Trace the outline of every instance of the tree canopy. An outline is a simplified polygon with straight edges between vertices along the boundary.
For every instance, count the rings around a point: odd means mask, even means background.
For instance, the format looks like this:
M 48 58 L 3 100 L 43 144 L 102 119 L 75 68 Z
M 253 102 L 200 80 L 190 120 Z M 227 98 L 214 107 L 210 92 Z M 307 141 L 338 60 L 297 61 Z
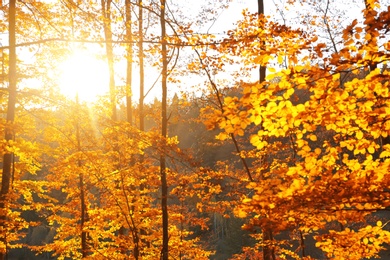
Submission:
M 332 0 L 258 2 L 258 9 L 243 9 L 240 19 L 225 32 L 215 32 L 214 23 L 235 1 L 201 1 L 191 4 L 178 1 L 69 1 L 11 1 L 0 3 L 1 16 L 0 31 L 9 38 L 0 46 L 2 67 L 0 97 L 1 164 L 0 221 L 0 258 L 59 259 L 337 259 L 387 258 L 390 239 L 389 220 L 390 196 L 390 100 L 389 87 L 390 35 L 390 6 L 381 0 L 350 1 L 342 4 Z M 78 87 L 89 89 L 87 70 L 98 70 L 92 63 L 104 60 L 107 74 L 106 93 L 91 101 L 80 98 L 78 88 L 70 98 L 61 89 L 62 65 L 75 53 L 81 50 L 97 58 L 79 72 L 69 76 L 84 84 Z M 350 16 L 347 7 L 357 11 Z

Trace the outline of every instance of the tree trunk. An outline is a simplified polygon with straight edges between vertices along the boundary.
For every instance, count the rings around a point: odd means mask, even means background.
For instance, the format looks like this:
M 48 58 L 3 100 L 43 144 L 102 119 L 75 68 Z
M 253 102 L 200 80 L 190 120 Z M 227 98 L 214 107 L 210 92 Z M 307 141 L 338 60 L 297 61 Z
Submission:
M 132 32 L 131 9 L 131 4 L 130 0 L 125 0 L 126 26 L 126 38 L 130 43 L 127 50 L 127 66 L 126 89 L 126 97 L 127 115 L 127 119 L 130 125 L 133 125 L 132 104 L 132 75 L 133 43 L 132 45 L 133 37 Z M 140 241 L 139 236 L 138 229 L 132 220 L 132 227 L 130 227 L 133 239 L 134 246 L 133 253 L 134 259 L 138 260 L 140 256 Z M 133 156 L 130 160 L 130 165 L 134 165 L 134 159 Z M 124 227 L 120 228 L 121 233 L 124 233 Z M 136 207 L 132 206 L 131 205 L 133 213 Z M 123 255 L 125 252 L 124 247 L 122 250 Z M 122 179 L 122 186 L 123 184 L 123 177 Z M 124 191 L 124 195 L 127 196 L 125 192 Z M 135 200 L 133 198 L 133 203 Z M 133 219 L 131 215 L 131 219 Z M 135 187 L 132 188 L 135 189 Z
M 259 69 L 259 82 L 261 83 L 265 81 L 266 75 L 266 66 L 260 66 Z M 264 1 L 262 0 L 258 0 L 258 13 L 259 17 L 263 17 L 264 15 Z
M 109 71 L 109 86 L 110 96 L 111 114 L 112 112 L 111 118 L 113 121 L 117 121 L 116 100 L 116 91 L 115 82 L 114 63 L 114 59 L 112 39 L 111 20 L 111 6 L 112 0 L 101 0 L 102 14 L 104 19 L 103 22 L 103 27 L 104 31 L 105 41 L 107 60 Z
M 79 176 L 80 201 L 80 217 L 81 239 L 81 247 L 82 257 L 84 258 L 88 256 L 87 239 L 87 233 L 84 229 L 85 224 L 87 220 L 87 215 L 85 199 L 84 177 L 82 171 L 80 171 Z M 77 151 L 81 153 L 81 146 L 80 127 L 79 123 L 81 118 L 76 115 L 76 133 Z M 76 94 L 76 114 L 80 109 L 80 105 L 79 101 L 78 94 Z M 78 161 L 78 168 L 81 169 L 82 163 L 80 159 Z
M 131 42 L 133 41 L 132 33 L 131 8 L 131 4 L 130 0 L 125 0 L 125 4 L 126 26 L 126 39 L 130 42 L 127 48 L 127 62 L 126 83 L 126 103 L 127 117 L 127 121 L 132 125 L 133 120 L 132 113 L 132 62 L 133 50 L 133 46 Z
M 81 243 L 82 257 L 84 258 L 88 256 L 87 236 L 87 232 L 84 230 L 85 222 L 87 221 L 86 212 L 85 196 L 84 181 L 83 175 L 81 172 L 79 175 L 79 181 L 81 210 L 81 217 L 80 221 L 81 231 Z M 79 166 L 81 166 L 80 163 Z
M 365 27 L 365 31 L 366 35 L 375 35 L 376 33 L 372 31 L 376 31 L 374 24 L 376 22 L 375 15 L 376 17 L 376 12 L 373 7 L 373 4 L 370 4 L 370 1 L 366 0 L 364 0 L 365 8 L 364 16 L 365 22 L 364 21 Z M 372 48 L 372 52 L 374 52 L 378 49 L 377 38 L 378 37 L 370 37 L 370 39 L 366 44 L 366 45 L 371 47 Z M 378 67 L 377 63 L 372 61 L 373 62 L 369 64 L 369 68 L 371 72 L 372 71 L 374 70 Z
M 265 244 L 263 247 L 263 259 L 266 260 L 274 260 L 275 258 L 274 250 L 268 245 L 273 239 L 272 233 L 272 229 L 269 227 L 265 228 L 264 227 L 262 231 L 263 233 L 263 242 L 265 242 Z M 264 65 L 259 67 L 259 83 L 261 83 L 265 81 L 266 75 L 266 65 L 265 67 Z M 264 18 L 264 1 L 262 0 L 258 0 L 258 14 L 259 18 Z M 263 44 L 265 44 L 264 42 L 263 40 Z
M 301 253 L 301 257 L 304 258 L 306 257 L 305 246 L 305 239 L 303 235 L 302 231 L 299 230 L 300 238 L 300 243 Z
M 138 46 L 139 50 L 138 54 L 140 71 L 140 76 L 139 74 L 140 80 L 140 87 L 139 92 L 140 90 L 139 105 L 139 118 L 140 122 L 139 123 L 141 132 L 142 131 L 144 131 L 144 78 L 144 65 L 143 34 L 143 15 L 142 0 L 138 0 L 139 11 L 138 18 Z
M 162 69 L 162 127 L 161 134 L 163 138 L 167 137 L 167 74 L 168 72 L 167 68 L 168 64 L 167 54 L 166 33 L 165 10 L 165 0 L 160 0 L 161 11 L 160 15 L 161 33 Z M 168 213 L 167 202 L 168 192 L 166 170 L 166 160 L 164 152 L 165 148 L 161 153 L 160 160 L 160 166 L 161 184 L 162 194 L 161 198 L 162 216 L 163 242 L 161 256 L 162 260 L 168 260 L 168 254 L 169 250 L 168 245 Z
M 17 85 L 16 60 L 16 12 L 16 0 L 10 0 L 9 3 L 9 69 L 9 83 L 8 90 L 9 94 L 8 98 L 7 117 L 6 115 L 7 125 L 5 131 L 5 141 L 7 142 L 13 139 L 14 134 L 13 133 L 12 124 L 15 118 L 15 113 L 16 97 L 17 93 L 16 89 Z M 0 253 L 0 259 L 5 259 L 7 254 L 7 245 L 6 232 L 7 212 L 6 208 L 7 202 L 7 195 L 9 194 L 12 170 L 13 157 L 13 153 L 9 152 L 4 152 L 3 163 L 2 179 L 0 195 L 0 208 L 1 212 L 0 219 L 0 227 L 4 230 L 0 238 L 0 242 L 4 243 L 6 247 L 5 251 Z
M 132 31 L 131 8 L 131 0 L 125 0 L 126 29 L 126 38 L 130 43 L 127 50 L 127 62 L 126 85 L 126 97 L 127 117 L 127 121 L 133 126 L 132 102 L 132 81 L 133 47 L 132 43 L 133 39 Z M 134 259 L 138 260 L 140 256 L 140 242 L 139 237 L 138 230 L 136 226 L 132 220 L 132 227 L 130 227 L 133 239 L 134 246 L 133 253 Z M 130 160 L 130 165 L 134 165 L 134 159 L 133 156 Z M 121 227 L 120 232 L 123 235 L 125 227 Z M 132 206 L 131 205 L 133 213 L 136 207 Z M 123 248 L 121 253 L 125 254 L 125 249 Z M 127 196 L 125 191 L 123 190 L 124 196 Z M 123 176 L 122 178 L 122 186 L 123 184 Z M 135 187 L 132 188 L 135 189 Z

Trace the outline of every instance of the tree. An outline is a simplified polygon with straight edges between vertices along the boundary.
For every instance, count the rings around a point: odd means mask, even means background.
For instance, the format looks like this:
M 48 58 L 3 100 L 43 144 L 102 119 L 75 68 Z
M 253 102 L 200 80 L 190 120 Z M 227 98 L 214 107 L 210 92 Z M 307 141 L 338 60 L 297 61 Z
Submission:
M 12 0 L 9 3 L 9 16 L 8 20 L 9 34 L 9 64 L 8 79 L 9 83 L 8 88 L 7 122 L 5 130 L 5 142 L 9 143 L 13 140 L 14 136 L 13 124 L 15 119 L 15 112 L 17 89 L 17 76 L 16 67 L 17 63 L 16 50 L 16 1 Z M 0 196 L 0 208 L 1 212 L 0 216 L 1 238 L 0 240 L 1 244 L 0 259 L 5 259 L 8 248 L 7 234 L 8 230 L 7 224 L 8 218 L 8 198 L 10 191 L 12 168 L 14 155 L 12 151 L 6 151 L 3 156 L 3 166 L 1 187 Z
M 112 0 L 101 0 L 101 8 L 103 20 L 102 22 L 104 31 L 104 37 L 105 41 L 106 49 L 107 62 L 109 70 L 109 78 L 110 98 L 112 113 L 112 120 L 116 121 L 117 117 L 117 111 L 116 107 L 117 103 L 116 96 L 117 95 L 116 91 L 115 80 L 114 61 L 114 57 L 112 41 L 113 40 L 112 35 L 112 29 L 111 22 L 112 24 L 111 13 L 111 8 Z
M 161 125 L 162 127 L 161 132 L 161 136 L 166 139 L 167 136 L 167 87 L 168 65 L 167 49 L 166 38 L 166 22 L 165 20 L 166 4 L 165 0 L 161 0 L 160 7 L 160 14 L 161 36 L 162 72 L 162 94 Z M 169 227 L 168 220 L 168 203 L 167 205 L 168 197 L 167 174 L 165 154 L 165 151 L 162 151 L 160 158 L 160 164 L 161 186 L 161 196 L 162 218 L 163 237 L 162 238 L 162 249 L 161 254 L 163 260 L 168 260 L 169 251 L 168 244 L 169 240 L 168 227 Z
M 132 71 L 133 63 L 133 44 L 128 44 L 127 49 L 127 61 L 126 84 L 126 99 L 127 117 L 127 121 L 131 124 L 133 124 L 132 101 L 132 75 L 133 69 Z M 132 25 L 131 4 L 130 0 L 126 0 L 125 4 L 126 26 L 126 38 L 129 42 L 133 42 L 133 38 Z
M 139 101 L 139 126 L 141 131 L 145 131 L 144 122 L 145 118 L 144 120 L 145 115 L 144 114 L 144 109 L 145 87 L 145 77 L 144 68 L 145 70 L 144 63 L 144 32 L 143 34 L 144 28 L 143 22 L 144 12 L 144 3 L 140 0 L 139 0 L 137 4 L 138 6 L 138 35 L 139 39 L 138 44 L 138 52 L 139 68 L 140 70 L 139 75 L 140 81 L 139 90 L 140 94 Z
M 361 26 L 356 20 L 343 29 L 343 41 L 340 45 L 338 53 L 328 53 L 326 47 L 318 38 L 268 20 L 260 20 L 248 14 L 219 49 L 223 53 L 235 54 L 249 67 L 253 64 L 265 65 L 273 62 L 280 65 L 270 69 L 267 81 L 259 83 L 244 83 L 241 97 L 228 97 L 224 99 L 225 111 L 221 114 L 219 110 L 214 112 L 215 121 L 210 123 L 218 126 L 225 131 L 220 137 L 225 138 L 232 133 L 242 135 L 252 127 L 256 129 L 249 139 L 256 150 L 247 154 L 254 159 L 253 169 L 257 176 L 264 176 L 248 184 L 249 191 L 235 211 L 238 216 L 251 219 L 245 229 L 270 229 L 275 233 L 294 229 L 298 230 L 302 256 L 307 256 L 308 251 L 304 249 L 304 237 L 313 236 L 317 241 L 317 246 L 329 257 L 358 259 L 376 256 L 383 248 L 382 243 L 389 243 L 389 233 L 383 227 L 383 222 L 366 223 L 371 213 L 386 209 L 390 205 L 385 195 L 387 191 L 387 146 L 379 145 L 377 139 L 388 135 L 386 108 L 388 92 L 387 70 L 374 69 L 389 60 L 387 41 L 380 43 L 379 38 L 389 39 L 386 27 L 390 9 L 379 12 L 370 8 L 362 10 L 365 16 Z M 280 244 L 268 244 L 261 236 L 253 235 L 260 240 L 260 245 L 273 247 L 277 254 L 300 257 Z M 283 56 L 287 56 L 287 67 L 283 69 L 279 67 L 283 62 Z M 268 153 L 266 164 L 261 163 L 261 155 Z M 347 74 L 349 79 L 340 84 L 339 79 Z M 378 8 L 378 1 L 371 1 L 370 7 Z M 353 244 L 360 245 L 359 249 L 349 246 Z M 316 65 L 311 60 L 321 60 Z M 373 156 L 379 152 L 379 159 Z M 332 226 L 336 221 L 337 227 Z M 307 54 L 301 55 L 304 50 Z

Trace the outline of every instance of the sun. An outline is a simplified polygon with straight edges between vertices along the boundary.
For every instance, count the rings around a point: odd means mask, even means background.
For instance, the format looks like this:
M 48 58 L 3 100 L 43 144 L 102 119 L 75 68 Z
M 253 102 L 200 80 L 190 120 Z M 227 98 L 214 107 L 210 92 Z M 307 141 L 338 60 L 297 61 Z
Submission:
M 64 62 L 59 65 L 60 72 L 59 85 L 61 93 L 70 98 L 74 98 L 78 94 L 79 99 L 84 102 L 92 102 L 96 100 L 98 96 L 106 94 L 109 89 L 109 75 L 107 65 L 103 60 L 99 59 L 94 55 L 84 50 L 75 50 Z

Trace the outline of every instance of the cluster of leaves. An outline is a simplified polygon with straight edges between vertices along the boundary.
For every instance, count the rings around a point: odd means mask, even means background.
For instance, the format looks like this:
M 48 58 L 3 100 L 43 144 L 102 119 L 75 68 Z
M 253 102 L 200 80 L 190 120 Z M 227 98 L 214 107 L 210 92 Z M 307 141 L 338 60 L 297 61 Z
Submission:
M 387 66 L 389 59 L 389 24 L 390 8 L 378 11 L 380 7 L 378 1 L 367 1 L 367 7 L 363 10 L 364 20 L 361 25 L 355 20 L 343 30 L 343 41 L 338 44 L 339 52 L 331 53 L 325 44 L 316 36 L 276 24 L 262 16 L 247 15 L 218 50 L 223 53 L 236 55 L 241 63 L 249 67 L 254 65 L 267 66 L 269 74 L 266 81 L 258 83 L 241 83 L 242 95 L 224 98 L 222 110 L 209 108 L 204 110 L 209 128 L 219 127 L 222 131 L 217 137 L 224 140 L 232 135 L 248 136 L 255 150 L 246 153 L 246 157 L 256 159 L 251 169 L 255 179 L 246 186 L 251 192 L 242 198 L 242 202 L 235 210 L 237 216 L 250 220 L 243 228 L 250 229 L 260 227 L 263 232 L 270 230 L 275 234 L 297 229 L 301 234 L 301 243 L 308 237 L 314 236 L 317 241 L 316 245 L 330 257 L 341 259 L 358 259 L 376 256 L 389 241 L 389 233 L 380 222 L 374 227 L 364 224 L 373 212 L 387 210 L 390 205 L 388 195 L 389 179 L 388 136 L 390 132 L 389 117 L 389 73 Z M 257 235 L 260 245 L 270 247 L 279 255 L 291 255 L 283 242 L 278 243 Z M 331 228 L 333 223 L 339 223 L 340 229 Z M 354 228 L 355 223 L 361 223 L 361 228 Z
M 161 209 L 159 205 L 161 183 L 158 162 L 162 155 L 169 157 L 168 184 L 172 188 L 169 196 L 170 206 L 169 238 L 170 256 L 185 259 L 206 259 L 212 254 L 212 250 L 205 250 L 201 243 L 191 230 L 197 226 L 206 229 L 207 218 L 203 219 L 188 205 L 197 205 L 191 199 L 198 196 L 193 192 L 187 195 L 185 181 L 189 183 L 199 174 L 190 164 L 190 156 L 186 156 L 177 146 L 177 137 L 170 138 L 159 135 L 160 121 L 153 121 L 154 130 L 140 131 L 135 125 L 146 115 L 134 108 L 135 120 L 111 120 L 109 108 L 117 105 L 103 97 L 95 107 L 62 98 L 58 93 L 57 83 L 58 71 L 53 71 L 70 52 L 75 42 L 97 44 L 113 40 L 135 49 L 135 42 L 144 41 L 149 48 L 145 53 L 151 62 L 160 65 L 160 60 L 155 58 L 159 52 L 160 38 L 154 35 L 157 16 L 161 10 L 156 1 L 128 3 L 134 11 L 140 9 L 149 13 L 150 32 L 146 29 L 143 38 L 130 41 L 121 32 L 126 26 L 137 27 L 135 19 L 128 25 L 123 20 L 125 8 L 112 9 L 109 17 L 101 18 L 102 9 L 115 4 L 124 4 L 110 1 L 94 2 L 66 1 L 59 3 L 31 1 L 17 4 L 18 51 L 27 46 L 26 52 L 34 53 L 35 68 L 26 70 L 31 64 L 20 54 L 18 62 L 18 91 L 15 122 L 8 122 L 1 117 L 1 135 L 5 135 L 5 129 L 13 132 L 14 140 L 1 140 L 2 152 L 14 154 L 11 189 L 1 209 L 1 224 L 0 255 L 15 253 L 13 249 L 24 247 L 59 258 L 124 259 L 129 257 L 147 259 L 158 259 L 161 253 L 162 243 Z M 36 225 L 49 231 L 42 241 L 31 243 L 26 241 Z M 112 24 L 115 32 L 111 39 L 104 38 L 103 33 L 108 23 Z M 162 112 L 159 106 L 148 116 L 151 120 Z M 1 99 L 2 113 L 7 106 L 7 100 L 2 92 Z M 124 46 L 115 47 L 115 53 L 122 57 Z M 5 51 L 3 61 L 6 68 L 8 55 Z M 173 23 L 173 13 L 164 22 Z M 168 42 L 175 43 L 179 37 L 173 37 Z M 121 99 L 120 90 L 114 93 Z M 5 22 L 2 31 L 8 31 Z M 8 6 L 0 6 L 6 12 Z M 206 183 L 197 189 L 204 189 Z
M 8 149 L 12 149 L 17 159 L 14 165 L 14 178 L 12 191 L 9 195 L 8 216 L 13 221 L 8 221 L 2 234 L 7 237 L 8 246 L 3 245 L 3 250 L 10 250 L 28 246 L 37 253 L 48 253 L 59 259 L 72 258 L 82 258 L 81 241 L 83 231 L 87 237 L 87 257 L 93 259 L 102 259 L 106 258 L 121 259 L 138 254 L 144 259 L 157 259 L 161 252 L 161 210 L 158 202 L 160 195 L 160 185 L 158 159 L 162 150 L 167 151 L 171 162 L 168 179 L 170 187 L 174 187 L 170 193 L 170 254 L 187 259 L 207 259 L 211 252 L 201 248 L 199 238 L 193 235 L 191 228 L 197 226 L 207 230 L 207 218 L 199 218 L 195 205 L 201 199 L 207 202 L 207 198 L 220 192 L 216 186 L 215 191 L 203 192 L 206 188 L 210 188 L 208 172 L 203 170 L 185 173 L 183 166 L 188 164 L 190 160 L 177 146 L 177 138 L 162 139 L 156 131 L 141 132 L 126 122 L 111 122 L 105 113 L 95 108 L 93 117 L 86 106 L 74 104 L 67 109 L 54 112 L 41 109 L 32 115 L 26 112 L 22 122 L 16 122 L 17 128 L 27 130 L 19 130 L 14 142 L 3 145 Z M 45 244 L 27 245 L 23 242 L 28 230 L 40 225 L 55 231 L 44 238 Z M 35 212 L 40 218 L 32 220 L 23 217 L 24 212 Z M 38 141 L 27 142 L 29 138 Z M 19 111 L 19 115 L 24 115 L 23 111 Z M 42 118 L 33 117 L 39 114 Z M 194 178 L 200 181 L 193 182 Z
M 28 247 L 38 253 L 47 253 L 59 259 L 75 258 L 106 259 L 158 259 L 162 253 L 162 210 L 158 203 L 161 198 L 160 157 L 167 158 L 167 181 L 169 188 L 169 256 L 176 259 L 209 259 L 216 248 L 204 243 L 204 232 L 214 223 L 214 233 L 206 238 L 218 237 L 217 222 L 223 223 L 223 219 L 243 218 L 246 223 L 243 228 L 253 234 L 256 244 L 252 246 L 245 245 L 235 259 L 258 259 L 270 257 L 261 251 L 271 250 L 274 256 L 310 259 L 311 255 L 305 248 L 308 241 L 313 240 L 323 256 L 340 259 L 356 259 L 376 257 L 390 241 L 390 233 L 374 213 L 389 210 L 390 125 L 389 78 L 390 45 L 389 40 L 390 7 L 380 8 L 379 1 L 367 0 L 362 21 L 354 20 L 333 38 L 325 16 L 324 27 L 331 37 L 332 49 L 317 35 L 273 21 L 270 17 L 244 12 L 242 20 L 220 42 L 214 35 L 194 34 L 190 23 L 179 26 L 173 10 L 180 10 L 173 4 L 165 22 L 170 25 L 170 35 L 166 39 L 173 58 L 180 48 L 190 45 L 198 58 L 182 65 L 183 71 L 170 67 L 170 83 L 180 83 L 179 77 L 190 71 L 202 71 L 212 92 L 190 102 L 175 100 L 171 108 L 171 127 L 200 127 L 193 118 L 185 122 L 181 116 L 199 101 L 207 100 L 200 106 L 204 123 L 209 130 L 219 129 L 217 137 L 223 144 L 222 149 L 236 152 L 237 160 L 231 158 L 199 163 L 188 150 L 184 150 L 179 141 L 185 140 L 188 130 L 182 138 L 160 136 L 160 103 L 134 111 L 135 122 L 110 118 L 113 99 L 102 98 L 95 107 L 69 102 L 55 94 L 55 75 L 47 75 L 48 68 L 63 58 L 69 46 L 44 41 L 41 37 L 103 42 L 103 24 L 112 23 L 115 28 L 112 40 L 135 47 L 120 31 L 128 26 L 137 28 L 137 22 L 123 23 L 124 12 L 120 8 L 111 10 L 110 18 L 101 19 L 101 7 L 95 3 L 67 2 L 64 6 L 35 1 L 18 5 L 20 41 L 40 41 L 43 49 L 32 47 L 30 51 L 37 51 L 36 62 L 43 65 L 28 72 L 19 61 L 20 75 L 40 80 L 44 86 L 39 93 L 24 86 L 19 94 L 16 121 L 12 123 L 0 118 L 1 135 L 7 129 L 14 133 L 14 140 L 0 140 L 1 151 L 14 154 L 12 188 L 0 213 L 1 229 L 0 250 L 2 254 L 15 248 Z M 156 20 L 151 19 L 142 39 L 145 43 L 148 62 L 159 67 L 160 39 L 155 33 Z M 52 231 L 40 243 L 27 245 L 23 239 L 35 226 L 43 226 Z M 230 65 L 235 65 L 233 77 L 238 86 L 233 89 L 218 87 L 228 80 L 214 81 L 218 73 L 227 72 Z M 160 6 L 154 1 L 131 3 L 132 9 L 145 8 L 151 16 L 158 14 Z M 248 82 L 248 78 L 258 66 L 267 67 L 269 74 L 264 82 Z M 199 147 L 197 155 L 207 157 L 217 146 L 215 141 L 204 138 L 211 145 L 208 150 Z M 142 132 L 136 126 L 145 116 L 153 125 Z M 0 93 L 1 108 L 6 107 L 7 100 Z M 221 225 L 221 234 L 227 234 L 226 226 Z M 277 239 L 278 235 L 284 237 L 288 233 L 291 238 Z M 117 92 L 118 98 L 129 93 Z M 25 217 L 32 212 L 39 217 Z M 199 14 L 207 18 L 208 12 Z M 0 28 L 7 29 L 1 21 Z M 194 139 L 189 146 L 195 147 Z

